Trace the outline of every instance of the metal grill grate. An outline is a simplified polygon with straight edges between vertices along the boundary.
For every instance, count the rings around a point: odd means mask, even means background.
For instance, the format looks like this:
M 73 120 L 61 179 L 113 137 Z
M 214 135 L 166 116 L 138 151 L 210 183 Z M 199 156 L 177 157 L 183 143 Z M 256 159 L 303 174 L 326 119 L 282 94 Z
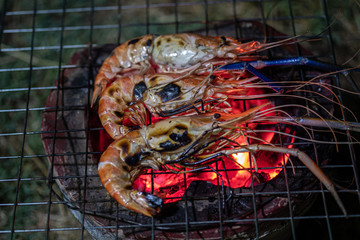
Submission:
M 87 128 L 67 130 L 68 136 L 76 136 L 79 132 L 86 147 L 75 151 L 46 153 L 42 144 L 42 134 L 52 134 L 53 149 L 58 144 L 57 137 L 64 132 L 56 127 L 54 132 L 41 132 L 42 113 L 46 110 L 60 114 L 81 111 L 89 117 L 89 101 L 93 78 L 93 68 L 99 67 L 91 61 L 93 49 L 105 43 L 120 43 L 132 38 L 149 33 L 163 34 L 179 32 L 201 31 L 206 34 L 218 34 L 224 32 L 241 40 L 264 40 L 260 39 L 246 39 L 240 27 L 242 21 L 256 21 L 263 25 L 267 24 L 289 36 L 304 34 L 306 38 L 318 41 L 306 41 L 302 44 L 318 59 L 328 62 L 339 63 L 346 62 L 359 47 L 357 38 L 359 31 L 353 22 L 357 22 L 360 9 L 356 1 L 348 5 L 318 0 L 314 1 L 249 0 L 209 1 L 148 1 L 144 0 L 116 1 L 94 0 L 90 1 L 42 0 L 26 1 L 22 0 L 10 1 L 2 0 L 1 4 L 0 27 L 0 119 L 2 126 L 0 133 L 0 239 L 92 239 L 88 231 L 94 235 L 102 229 L 136 229 L 140 226 L 150 232 L 152 239 L 169 236 L 166 227 L 179 226 L 189 239 L 191 227 L 202 225 L 216 226 L 219 230 L 213 237 L 217 239 L 225 238 L 222 232 L 224 224 L 237 225 L 238 219 L 229 220 L 219 219 L 212 221 L 197 221 L 188 217 L 185 211 L 185 220 L 181 222 L 164 222 L 154 219 L 147 224 L 136 222 L 108 221 L 108 225 L 101 227 L 89 226 L 86 216 L 98 214 L 87 210 L 87 188 L 90 181 L 98 176 L 88 170 L 91 161 L 85 161 L 83 174 L 67 176 L 84 183 L 79 191 L 83 193 L 79 202 L 68 201 L 62 197 L 55 182 L 60 179 L 54 173 L 54 165 L 47 162 L 57 156 L 75 156 L 86 159 L 100 153 L 88 151 L 89 137 L 100 129 L 89 127 L 89 118 L 85 119 Z M 356 152 L 359 148 L 355 145 L 341 145 L 340 152 L 334 154 L 333 162 L 323 167 L 325 171 L 333 171 L 333 179 L 345 188 L 338 190 L 349 213 L 348 220 L 339 212 L 332 198 L 319 184 L 315 190 L 294 191 L 288 190 L 283 193 L 290 201 L 290 196 L 296 194 L 320 193 L 314 204 L 306 214 L 301 216 L 295 214 L 295 206 L 290 206 L 286 217 L 252 218 L 243 220 L 254 226 L 253 238 L 262 238 L 262 223 L 283 222 L 289 229 L 281 236 L 285 239 L 358 239 L 360 235 L 357 229 L 360 218 L 360 193 L 358 169 L 356 165 Z M 61 71 L 80 68 L 88 68 L 88 79 L 85 85 L 67 88 L 74 91 L 86 91 L 84 104 L 74 102 L 64 105 L 60 100 L 63 93 L 61 83 L 54 84 L 55 80 L 62 78 Z M 74 53 L 87 47 L 91 57 L 85 67 L 67 63 Z M 334 82 L 357 92 L 357 87 L 349 76 L 346 80 L 337 76 Z M 54 107 L 45 107 L 47 98 L 51 91 L 55 91 L 56 103 Z M 339 95 L 342 102 L 353 109 L 353 95 Z M 339 141 L 351 141 L 355 136 L 348 134 Z M 76 221 L 69 209 L 75 205 L 82 207 L 73 208 L 72 214 L 81 213 Z M 110 238 L 121 238 L 121 231 L 114 231 Z M 266 40 L 273 41 L 286 36 L 272 36 Z M 352 36 L 347 40 L 342 39 L 345 31 Z M 298 46 L 296 56 L 304 55 Z M 255 197 L 255 190 L 246 194 Z M 339 16 L 338 7 L 345 12 Z M 59 124 L 55 118 L 54 127 Z M 267 195 L 276 194 L 268 191 Z M 356 61 L 356 56 L 351 63 Z

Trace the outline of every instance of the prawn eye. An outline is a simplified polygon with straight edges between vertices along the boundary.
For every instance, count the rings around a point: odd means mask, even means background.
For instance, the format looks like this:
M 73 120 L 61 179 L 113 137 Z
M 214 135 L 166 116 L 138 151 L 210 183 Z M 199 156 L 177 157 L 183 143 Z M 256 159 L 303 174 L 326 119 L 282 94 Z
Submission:
M 221 41 L 221 46 L 226 45 L 227 45 L 227 40 L 225 36 L 222 36 L 220 37 Z
M 138 38 L 137 38 L 130 40 L 128 43 L 128 45 L 134 44 L 138 42 L 140 39 Z
M 221 117 L 222 116 L 218 113 L 215 113 L 214 116 L 215 119 L 217 119 Z

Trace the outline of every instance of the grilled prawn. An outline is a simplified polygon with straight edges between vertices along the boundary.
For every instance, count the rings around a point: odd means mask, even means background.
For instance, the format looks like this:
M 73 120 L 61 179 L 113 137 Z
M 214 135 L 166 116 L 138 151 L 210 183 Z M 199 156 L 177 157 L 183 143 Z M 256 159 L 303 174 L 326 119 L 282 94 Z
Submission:
M 154 71 L 159 72 L 183 72 L 198 68 L 201 64 L 205 64 L 212 60 L 219 59 L 233 59 L 241 55 L 249 54 L 262 47 L 260 43 L 256 41 L 245 43 L 241 43 L 229 37 L 216 37 L 206 36 L 190 33 L 181 33 L 181 34 L 159 35 L 161 36 L 147 35 L 127 41 L 114 49 L 112 53 L 104 62 L 96 78 L 94 85 L 94 91 L 92 99 L 92 106 L 107 86 L 110 83 L 114 80 L 117 75 L 125 76 L 129 74 L 137 73 L 141 74 Z
M 110 136 L 114 139 L 119 138 L 129 132 L 129 128 L 123 124 L 124 118 L 128 118 L 136 125 L 144 126 L 147 118 L 147 113 L 145 106 L 150 112 L 156 116 L 164 117 L 193 109 L 198 105 L 204 105 L 205 99 L 211 101 L 215 99 L 219 102 L 226 103 L 225 99 L 234 97 L 245 96 L 247 90 L 240 86 L 246 81 L 251 81 L 251 79 L 232 81 L 211 75 L 205 76 L 193 75 L 183 76 L 178 74 L 162 73 L 164 74 L 145 75 L 135 74 L 124 77 L 120 77 L 115 81 L 105 90 L 100 99 L 98 112 L 102 124 Z
M 132 183 L 139 175 L 143 168 L 149 167 L 158 170 L 173 164 L 177 164 L 185 168 L 195 170 L 222 155 L 228 155 L 240 152 L 249 151 L 254 152 L 259 150 L 280 152 L 298 157 L 331 192 L 344 212 L 346 212 L 340 199 L 332 183 L 315 163 L 304 153 L 295 149 L 281 148 L 268 145 L 247 145 L 243 146 L 235 142 L 236 138 L 242 135 L 243 124 L 254 121 L 261 115 L 261 109 L 266 108 L 266 103 L 236 115 L 218 114 L 202 114 L 194 116 L 184 116 L 160 121 L 152 125 L 133 131 L 118 139 L 108 147 L 101 157 L 98 168 L 102 183 L 112 197 L 122 205 L 127 208 L 150 217 L 160 212 L 162 204 L 162 199 L 151 194 L 142 192 L 132 188 Z
M 123 120 L 125 116 L 125 110 L 128 109 L 129 105 L 141 99 L 142 98 L 142 94 L 146 88 L 146 86 L 143 80 L 143 76 L 136 74 L 120 78 L 107 88 L 100 99 L 98 112 L 100 120 L 103 126 L 110 136 L 114 139 L 118 138 L 126 134 L 130 131 L 129 127 L 128 127 L 123 124 Z M 142 112 L 146 113 L 146 109 L 139 103 L 138 108 L 142 108 Z

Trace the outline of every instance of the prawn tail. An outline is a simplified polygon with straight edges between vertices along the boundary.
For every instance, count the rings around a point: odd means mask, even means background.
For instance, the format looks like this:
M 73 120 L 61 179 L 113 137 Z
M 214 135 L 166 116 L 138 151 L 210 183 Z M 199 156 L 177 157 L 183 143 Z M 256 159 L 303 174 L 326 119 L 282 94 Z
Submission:
M 125 190 L 121 189 L 123 190 L 113 192 L 111 195 L 116 201 L 125 207 L 136 212 L 144 215 L 150 217 L 157 215 L 160 211 L 162 207 L 163 203 L 162 199 L 154 195 L 136 190 L 133 189 L 129 190 Z
M 113 82 L 114 81 L 117 74 L 122 71 L 122 69 L 119 64 L 118 60 L 116 59 L 116 55 L 113 50 L 112 55 L 107 58 L 103 63 L 103 64 L 99 70 L 98 74 L 96 77 L 94 84 L 94 89 L 91 102 L 91 106 L 92 108 L 96 101 L 109 84 Z
M 150 217 L 151 217 L 159 213 L 163 203 L 162 199 L 156 196 L 133 189 L 132 184 L 132 176 L 131 172 L 133 168 L 120 159 L 119 154 L 120 155 L 119 151 L 114 147 L 111 144 L 108 149 L 104 152 L 100 160 L 98 168 L 100 178 L 103 185 L 109 194 L 119 203 L 126 208 Z
M 91 109 L 95 104 L 95 103 L 100 95 L 101 95 L 102 91 L 102 88 L 103 90 L 101 83 L 100 85 L 96 85 L 94 86 L 94 90 L 92 95 L 91 104 Z
M 107 86 L 111 81 L 111 79 L 107 78 L 100 69 L 100 71 L 96 78 L 94 86 L 94 89 L 91 101 L 91 107 L 93 107 L 98 98 L 99 98 L 106 88 Z M 115 76 L 114 74 L 114 76 L 113 79 Z

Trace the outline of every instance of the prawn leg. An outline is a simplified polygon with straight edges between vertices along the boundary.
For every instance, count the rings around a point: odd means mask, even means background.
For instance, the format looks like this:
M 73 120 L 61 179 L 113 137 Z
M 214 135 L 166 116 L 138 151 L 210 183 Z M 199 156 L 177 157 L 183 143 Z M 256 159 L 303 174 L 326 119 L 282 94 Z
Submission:
M 336 129 L 345 131 L 347 130 L 356 132 L 360 132 L 360 123 L 356 122 L 340 121 L 338 120 L 320 119 L 308 117 L 287 117 L 277 116 L 275 117 L 265 118 L 262 120 L 269 121 L 274 123 L 283 122 L 289 124 L 301 125 L 306 126 L 324 128 Z
M 348 71 L 344 68 L 336 65 L 317 61 L 304 57 L 293 57 L 295 58 L 290 58 L 274 60 L 262 60 L 243 62 L 232 63 L 222 66 L 217 70 L 246 70 L 247 65 L 251 65 L 253 67 L 257 69 L 261 69 L 265 67 L 284 66 L 307 66 L 312 67 L 318 69 L 327 70 L 336 72 L 337 71 L 342 71 L 345 76 L 351 71 L 360 71 L 360 69 L 355 68 Z
M 307 154 L 300 150 L 295 148 L 278 147 L 274 146 L 254 144 L 255 145 L 242 146 L 241 148 L 226 150 L 221 151 L 216 153 L 213 157 L 218 157 L 219 154 L 226 155 L 237 154 L 235 153 L 254 151 L 254 152 L 259 151 L 268 151 L 286 154 L 296 157 L 310 170 L 329 191 L 331 193 L 339 207 L 345 216 L 347 216 L 347 212 L 342 201 L 341 200 L 337 192 L 333 183 L 325 174 L 319 167 Z M 206 156 L 207 159 L 212 156 L 210 155 Z
M 278 86 L 273 84 L 274 81 L 259 70 L 265 67 L 284 66 L 307 66 L 312 67 L 317 69 L 326 70 L 334 72 L 342 72 L 345 76 L 349 74 L 350 71 L 360 71 L 358 68 L 348 69 L 335 65 L 321 62 L 312 60 L 304 57 L 296 57 L 292 58 L 283 59 L 275 60 L 260 60 L 254 61 L 240 62 L 228 64 L 218 68 L 219 71 L 224 70 L 246 70 L 259 78 L 265 82 L 277 92 L 282 93 L 286 91 Z

